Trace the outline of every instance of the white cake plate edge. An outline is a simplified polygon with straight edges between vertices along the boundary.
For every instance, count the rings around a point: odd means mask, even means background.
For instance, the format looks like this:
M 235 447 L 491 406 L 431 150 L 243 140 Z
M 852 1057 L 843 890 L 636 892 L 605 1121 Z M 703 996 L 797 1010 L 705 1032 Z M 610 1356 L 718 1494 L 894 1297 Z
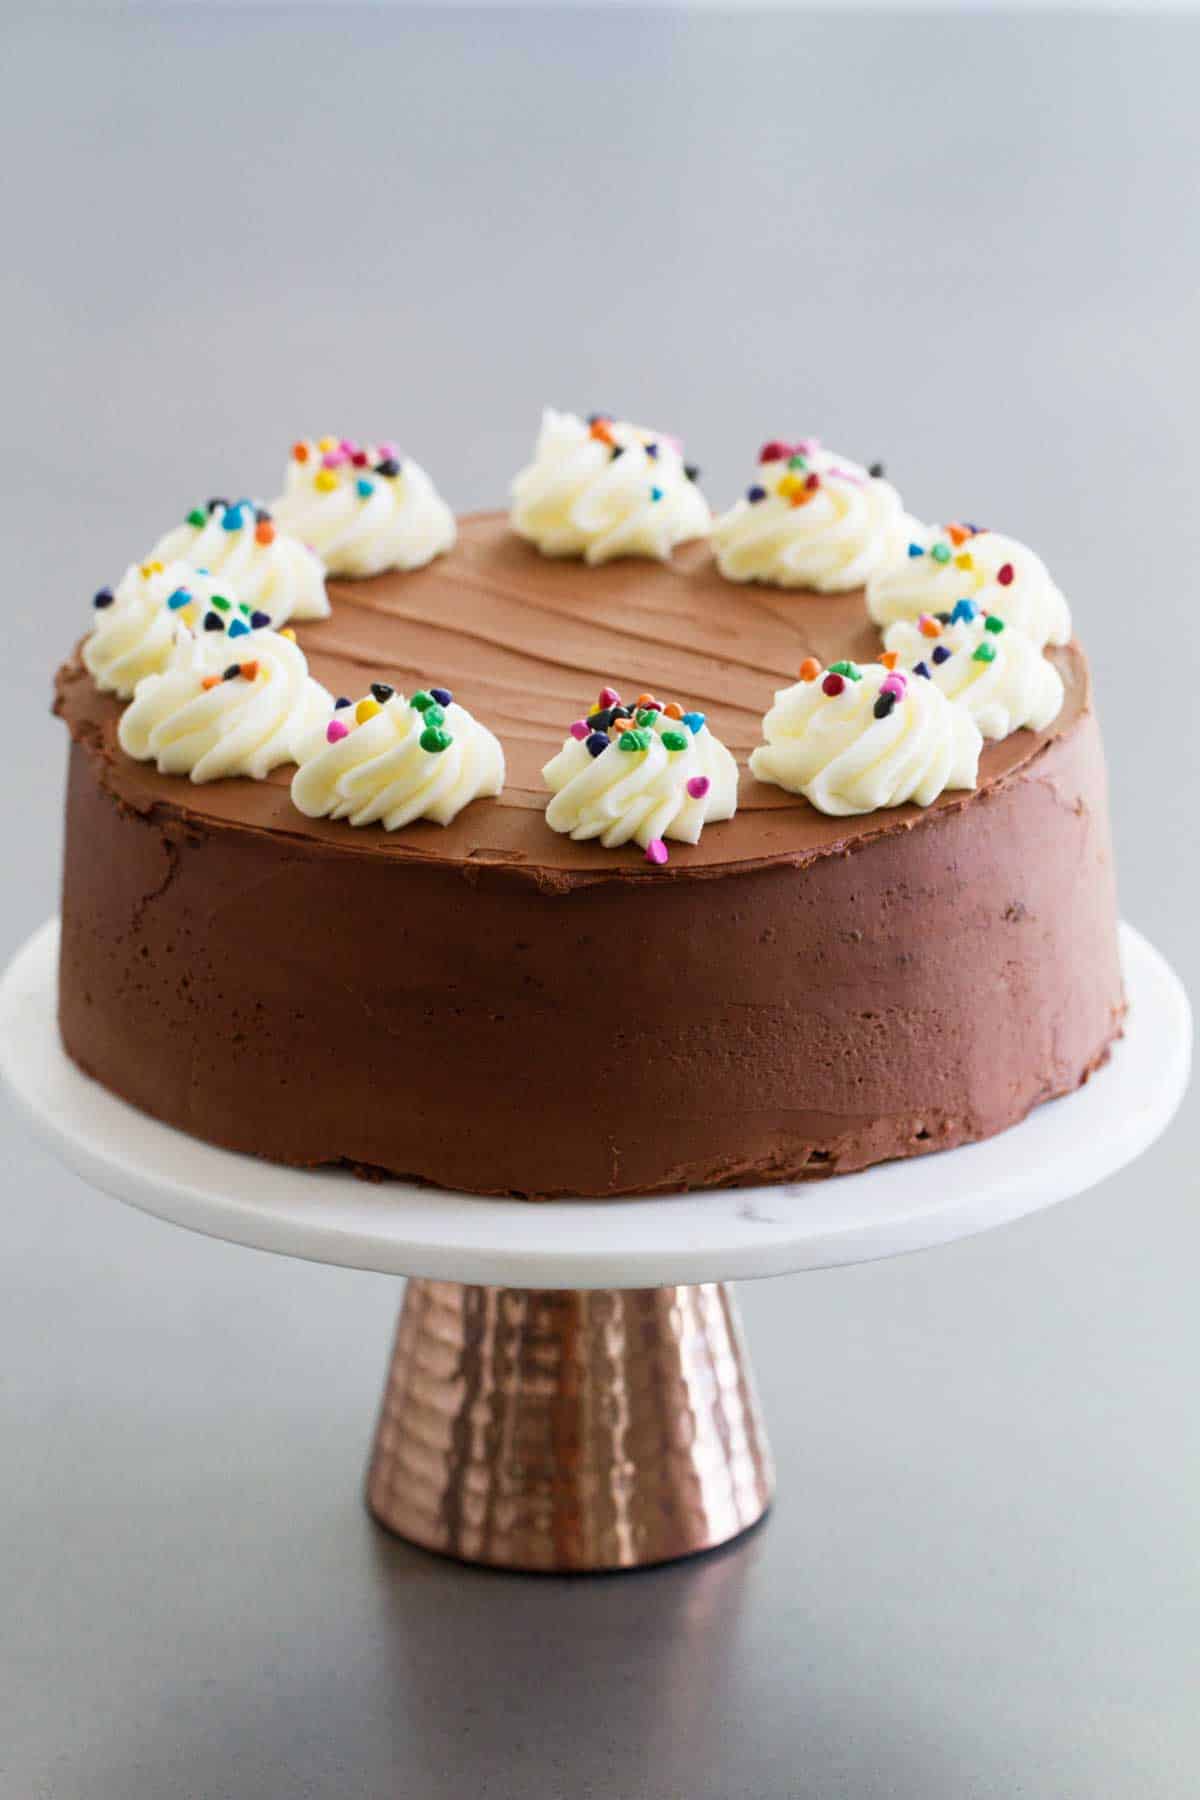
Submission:
M 826 1180 L 618 1201 L 569 1201 L 543 1205 L 458 1194 L 401 1181 L 371 1184 L 342 1171 L 298 1171 L 209 1146 L 140 1113 L 79 1071 L 62 1049 L 56 1018 L 58 922 L 51 919 L 24 944 L 0 979 L 0 1072 L 40 1138 L 68 1167 L 101 1190 L 169 1222 L 241 1245 L 344 1267 L 478 1284 L 554 1288 L 630 1288 L 761 1277 L 885 1258 L 950 1242 L 1025 1216 L 1085 1190 L 1134 1160 L 1162 1133 L 1180 1104 L 1189 1079 L 1192 1029 L 1187 993 L 1165 959 L 1131 926 L 1121 926 L 1121 950 L 1130 1009 L 1126 1032 L 1107 1064 L 1077 1093 L 1036 1108 L 1021 1124 L 987 1141 Z

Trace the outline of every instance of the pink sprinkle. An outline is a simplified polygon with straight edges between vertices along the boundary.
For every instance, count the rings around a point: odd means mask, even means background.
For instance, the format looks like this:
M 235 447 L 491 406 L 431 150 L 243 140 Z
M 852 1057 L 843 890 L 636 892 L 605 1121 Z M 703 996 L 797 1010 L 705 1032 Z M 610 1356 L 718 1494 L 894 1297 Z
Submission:
M 645 859 L 652 864 L 659 866 L 666 864 L 669 859 L 668 849 L 664 841 L 660 837 L 650 841 L 645 850 Z
M 339 446 L 342 452 L 349 456 L 353 457 L 358 448 L 356 442 L 347 438 L 341 438 Z
M 327 741 L 332 744 L 340 741 L 349 735 L 349 729 L 341 720 L 335 718 L 328 723 L 326 733 Z
M 894 693 L 898 700 L 904 697 L 906 689 L 906 678 L 900 671 L 892 671 L 881 684 L 880 692 Z
M 708 792 L 711 786 L 710 779 L 706 776 L 694 776 L 687 781 L 687 792 L 694 799 L 702 799 Z
M 812 438 L 805 438 L 797 441 L 794 452 L 807 456 L 814 454 L 820 447 L 819 440 Z
M 668 434 L 660 434 L 660 441 L 665 442 L 669 446 L 682 458 L 684 447 L 682 439 Z
M 599 698 L 601 707 L 609 707 L 620 704 L 620 695 L 610 687 L 606 687 L 601 690 Z
M 859 487 L 864 486 L 864 479 L 861 475 L 854 471 L 839 465 L 830 468 L 828 474 L 839 478 Z
M 570 725 L 569 730 L 571 736 L 578 741 L 584 741 L 590 733 L 590 729 L 585 720 L 577 720 Z
M 379 443 L 377 447 L 381 459 L 399 459 L 399 446 L 394 440 L 384 440 Z
M 347 460 L 344 451 L 338 450 L 325 453 L 322 458 L 322 466 L 327 469 L 337 469 Z

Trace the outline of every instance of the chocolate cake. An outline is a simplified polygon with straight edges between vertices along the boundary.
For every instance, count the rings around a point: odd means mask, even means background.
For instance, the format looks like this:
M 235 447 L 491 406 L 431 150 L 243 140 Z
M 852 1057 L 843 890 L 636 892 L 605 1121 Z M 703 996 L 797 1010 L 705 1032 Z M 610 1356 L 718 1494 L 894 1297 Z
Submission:
M 508 767 L 502 791 L 464 805 L 446 825 L 420 818 L 395 831 L 298 810 L 288 761 L 264 777 L 191 782 L 121 748 L 122 699 L 101 690 L 78 652 L 58 673 L 57 708 L 71 732 L 59 1016 L 65 1048 L 84 1071 L 145 1112 L 212 1143 L 294 1165 L 338 1164 L 478 1192 L 541 1198 L 631 1195 L 834 1175 L 987 1137 L 1088 1079 L 1119 1032 L 1123 1008 L 1104 767 L 1085 654 L 1074 639 L 1044 652 L 1062 678 L 1062 705 L 1050 724 L 982 742 L 975 787 L 947 788 L 931 801 L 836 816 L 748 768 L 773 691 L 796 681 L 798 668 L 877 666 L 882 636 L 858 586 L 820 593 L 727 576 L 704 539 L 585 566 L 578 556 L 547 557 L 498 514 L 460 519 L 456 544 L 421 567 L 340 578 L 328 556 L 329 617 L 294 615 L 296 638 L 314 680 L 334 695 L 442 690 L 498 738 Z M 687 840 L 617 849 L 548 829 L 542 770 L 577 721 L 609 683 L 613 693 L 670 695 L 700 716 L 738 762 L 737 813 Z

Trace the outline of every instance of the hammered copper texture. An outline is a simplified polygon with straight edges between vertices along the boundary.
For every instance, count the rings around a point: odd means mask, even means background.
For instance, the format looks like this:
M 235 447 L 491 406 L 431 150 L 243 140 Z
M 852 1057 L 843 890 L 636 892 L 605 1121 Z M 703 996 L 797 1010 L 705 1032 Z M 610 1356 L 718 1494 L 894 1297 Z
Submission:
M 722 1544 L 756 1522 L 769 1505 L 772 1487 L 770 1456 L 743 1352 L 735 1304 L 724 1284 L 622 1291 L 522 1290 L 411 1279 L 407 1286 L 367 1484 L 367 1504 L 380 1523 L 408 1540 L 467 1561 L 526 1570 L 577 1571 L 630 1568 L 668 1560 Z

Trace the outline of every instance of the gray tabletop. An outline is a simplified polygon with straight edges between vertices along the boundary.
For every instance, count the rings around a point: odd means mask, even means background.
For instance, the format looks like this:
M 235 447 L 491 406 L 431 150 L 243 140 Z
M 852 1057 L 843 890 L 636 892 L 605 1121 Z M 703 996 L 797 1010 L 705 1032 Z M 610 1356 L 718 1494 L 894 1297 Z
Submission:
M 1068 591 L 1095 663 L 1110 756 L 1125 913 L 1195 980 L 1197 747 L 1195 428 L 1200 241 L 1189 196 L 1200 140 L 1193 95 L 1200 21 L 1160 20 L 231 11 L 92 16 L 36 7 L 3 26 L 5 660 L 8 867 L 0 891 L 0 950 L 6 955 L 55 905 L 63 738 L 46 713 L 50 669 L 87 616 L 89 595 L 208 491 L 274 491 L 291 437 L 326 430 L 401 435 L 458 505 L 495 503 L 530 445 L 541 403 L 619 409 L 686 434 L 715 500 L 731 498 L 763 436 L 810 432 L 889 471 L 918 515 L 982 515 L 1040 546 Z M 1200 1791 L 1196 1201 L 1194 1113 L 1119 1180 L 1040 1218 L 933 1255 L 745 1288 L 742 1299 L 780 1469 L 780 1500 L 766 1527 L 728 1553 L 653 1574 L 572 1582 L 464 1571 L 388 1540 L 366 1521 L 358 1488 L 399 1290 L 393 1281 L 268 1258 L 176 1232 L 92 1193 L 33 1146 L 6 1107 L 0 1245 L 0 1792 L 6 1800 L 442 1800 L 775 1800 L 782 1796 L 1175 1800 Z

